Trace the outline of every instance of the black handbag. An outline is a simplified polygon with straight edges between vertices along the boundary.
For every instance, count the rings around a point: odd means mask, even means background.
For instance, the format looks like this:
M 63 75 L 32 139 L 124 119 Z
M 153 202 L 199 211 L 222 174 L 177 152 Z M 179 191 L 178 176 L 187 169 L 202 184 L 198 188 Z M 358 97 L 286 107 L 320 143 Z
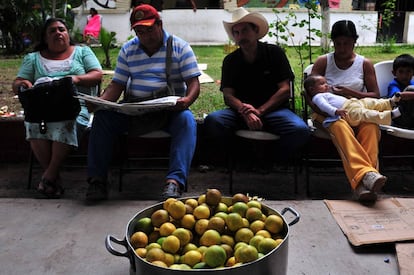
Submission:
M 79 100 L 73 96 L 77 94 L 77 89 L 73 82 L 71 77 L 65 77 L 58 80 L 54 80 L 49 82 L 38 84 L 28 89 L 20 87 L 18 94 L 19 100 L 24 110 L 25 118 L 27 122 L 39 123 L 40 131 L 43 135 L 47 131 L 46 122 L 55 122 L 67 120 L 75 120 L 81 109 Z

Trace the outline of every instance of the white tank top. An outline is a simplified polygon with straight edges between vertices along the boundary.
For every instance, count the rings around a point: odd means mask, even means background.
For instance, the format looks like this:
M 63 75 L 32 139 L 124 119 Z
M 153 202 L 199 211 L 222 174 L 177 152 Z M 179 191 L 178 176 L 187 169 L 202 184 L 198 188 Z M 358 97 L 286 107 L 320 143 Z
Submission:
M 327 64 L 325 73 L 325 77 L 329 85 L 336 86 L 334 85 L 342 86 L 358 91 L 365 91 L 364 78 L 363 66 L 364 58 L 363 56 L 357 54 L 353 63 L 348 69 L 344 70 L 337 67 L 335 61 L 334 57 L 334 53 L 327 53 Z

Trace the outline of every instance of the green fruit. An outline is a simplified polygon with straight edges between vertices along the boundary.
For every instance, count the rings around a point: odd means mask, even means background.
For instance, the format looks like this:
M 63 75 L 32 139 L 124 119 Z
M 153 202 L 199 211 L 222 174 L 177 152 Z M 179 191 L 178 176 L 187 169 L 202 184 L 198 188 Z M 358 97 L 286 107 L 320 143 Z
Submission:
M 148 236 L 154 229 L 154 228 L 151 221 L 151 218 L 147 217 L 146 217 L 139 219 L 136 223 L 134 228 L 134 232 L 141 231 L 147 234 Z
M 204 256 L 204 260 L 207 265 L 214 268 L 216 267 L 223 266 L 226 261 L 227 257 L 225 250 L 221 246 L 217 245 L 213 245 L 209 247 L 205 250 Z

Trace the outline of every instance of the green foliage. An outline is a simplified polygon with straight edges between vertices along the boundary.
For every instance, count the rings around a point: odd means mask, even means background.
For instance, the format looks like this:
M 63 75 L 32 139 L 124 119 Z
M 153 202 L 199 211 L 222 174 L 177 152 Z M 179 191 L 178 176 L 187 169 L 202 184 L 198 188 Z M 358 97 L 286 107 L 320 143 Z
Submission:
M 110 32 L 104 28 L 101 28 L 99 39 L 101 46 L 105 54 L 105 59 L 103 63 L 103 67 L 106 68 L 110 68 L 111 66 L 111 58 L 109 50 L 111 49 L 116 42 L 115 38 L 116 34 L 115 32 Z
M 311 19 L 322 19 L 322 16 L 319 11 L 318 0 L 308 0 L 305 6 L 307 9 L 308 18 L 306 19 L 299 20 L 294 9 L 280 11 L 276 9 L 272 9 L 276 17 L 276 21 L 269 26 L 270 30 L 269 35 L 271 37 L 276 37 L 276 43 L 283 48 L 287 49 L 289 40 L 299 59 L 298 61 L 300 75 L 302 75 L 305 67 L 305 60 L 309 58 L 309 64 L 312 64 L 312 49 L 311 42 L 315 41 L 315 37 L 322 37 L 322 33 L 321 30 L 311 27 Z M 296 43 L 294 39 L 295 33 L 291 30 L 294 28 L 304 28 L 308 31 L 304 41 Z M 295 78 L 295 87 L 302 87 L 302 78 Z M 282 13 L 287 12 L 287 15 L 283 21 L 280 15 Z
M 381 8 L 383 8 L 382 15 L 382 21 L 380 25 L 378 27 L 379 30 L 383 30 L 385 32 L 379 32 L 379 40 L 381 41 L 382 45 L 382 51 L 385 53 L 391 53 L 395 52 L 396 35 L 391 33 L 390 27 L 393 21 L 394 16 L 394 12 L 396 5 L 396 0 L 387 0 L 381 4 Z

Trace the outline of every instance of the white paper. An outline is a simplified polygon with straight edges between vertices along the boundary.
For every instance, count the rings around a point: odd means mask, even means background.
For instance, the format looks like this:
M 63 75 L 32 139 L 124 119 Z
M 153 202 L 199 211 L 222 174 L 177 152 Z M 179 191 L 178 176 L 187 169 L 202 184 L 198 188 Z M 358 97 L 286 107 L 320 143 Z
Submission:
M 115 111 L 130 115 L 139 115 L 164 109 L 171 107 L 176 105 L 176 102 L 179 97 L 177 96 L 169 96 L 156 99 L 138 102 L 124 103 L 120 103 L 108 101 L 100 98 L 84 94 L 79 93 L 76 98 L 85 100 L 98 106 L 97 110 L 102 109 L 112 110 Z

